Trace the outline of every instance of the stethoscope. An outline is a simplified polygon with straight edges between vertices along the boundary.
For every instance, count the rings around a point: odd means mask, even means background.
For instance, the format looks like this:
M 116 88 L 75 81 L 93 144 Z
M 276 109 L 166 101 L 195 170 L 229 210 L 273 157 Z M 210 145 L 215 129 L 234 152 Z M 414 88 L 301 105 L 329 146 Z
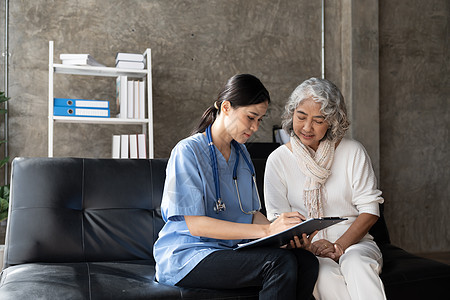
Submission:
M 238 143 L 233 139 L 232 144 L 236 150 L 236 159 L 233 171 L 233 180 L 235 185 L 239 203 L 241 211 L 245 214 L 254 214 L 261 209 L 261 203 L 260 198 L 257 187 L 256 181 L 255 172 L 252 165 L 246 157 Z M 259 206 L 258 210 L 254 210 L 247 212 L 243 210 L 242 203 L 240 197 L 239 190 L 237 182 L 237 169 L 239 162 L 239 158 L 240 154 L 241 154 L 250 170 L 252 174 L 253 185 L 254 185 L 259 202 Z M 212 170 L 215 183 L 216 195 L 216 200 L 214 210 L 217 213 L 227 210 L 226 209 L 225 203 L 222 201 L 220 191 L 219 178 L 217 162 L 217 157 L 216 155 L 211 133 L 211 124 L 206 129 L 206 134 L 210 151 L 212 166 Z

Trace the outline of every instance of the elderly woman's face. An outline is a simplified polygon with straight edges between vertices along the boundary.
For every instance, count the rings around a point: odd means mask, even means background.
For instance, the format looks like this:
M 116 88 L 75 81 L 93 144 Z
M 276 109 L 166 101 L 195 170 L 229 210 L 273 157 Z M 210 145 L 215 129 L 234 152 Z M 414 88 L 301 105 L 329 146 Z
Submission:
M 300 139 L 304 145 L 306 145 L 310 147 L 316 151 L 318 147 L 320 142 L 326 134 L 329 125 L 325 118 L 320 111 L 321 105 L 311 98 L 302 101 L 297 107 L 294 112 L 293 119 L 293 129 L 295 133 Z

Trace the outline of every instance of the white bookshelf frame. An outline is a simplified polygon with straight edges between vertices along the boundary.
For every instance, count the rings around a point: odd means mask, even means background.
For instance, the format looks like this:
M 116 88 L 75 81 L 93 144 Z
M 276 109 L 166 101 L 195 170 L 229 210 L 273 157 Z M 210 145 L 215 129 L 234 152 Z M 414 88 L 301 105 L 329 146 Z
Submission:
M 48 157 L 53 157 L 54 133 L 54 124 L 59 123 L 101 124 L 124 125 L 142 125 L 142 133 L 146 134 L 148 142 L 148 158 L 154 158 L 153 120 L 152 78 L 151 69 L 152 64 L 151 59 L 151 49 L 147 48 L 144 54 L 146 61 L 146 69 L 142 70 L 124 69 L 109 67 L 83 66 L 77 66 L 58 64 L 54 64 L 54 45 L 53 41 L 49 41 L 49 82 L 48 105 Z M 111 118 L 80 117 L 53 116 L 54 82 L 54 74 L 66 74 L 88 76 L 97 76 L 108 77 L 127 76 L 137 78 L 145 78 L 147 83 L 147 119 L 132 119 L 109 117 Z

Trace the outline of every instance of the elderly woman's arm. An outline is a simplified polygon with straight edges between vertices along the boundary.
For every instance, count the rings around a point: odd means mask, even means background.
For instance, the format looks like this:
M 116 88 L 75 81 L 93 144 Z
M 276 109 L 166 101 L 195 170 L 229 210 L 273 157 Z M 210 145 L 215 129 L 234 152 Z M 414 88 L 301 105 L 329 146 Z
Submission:
M 354 244 L 358 243 L 368 232 L 371 227 L 377 222 L 378 216 L 372 214 L 366 213 L 361 213 L 356 219 L 353 223 L 348 229 L 334 244 L 328 241 L 323 239 L 317 241 L 313 243 L 317 248 L 315 254 L 324 257 L 329 257 L 337 261 L 347 248 Z

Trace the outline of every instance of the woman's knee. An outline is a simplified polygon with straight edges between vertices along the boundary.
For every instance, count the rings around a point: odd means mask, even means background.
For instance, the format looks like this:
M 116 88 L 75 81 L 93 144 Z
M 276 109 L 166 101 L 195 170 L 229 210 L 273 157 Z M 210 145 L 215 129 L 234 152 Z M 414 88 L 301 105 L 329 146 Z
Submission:
M 286 249 L 276 249 L 270 254 L 271 258 L 266 261 L 272 262 L 266 266 L 265 271 L 266 275 L 269 274 L 268 271 L 273 274 L 282 274 L 285 279 L 294 281 L 302 274 L 303 276 L 307 274 L 311 278 L 317 278 L 319 271 L 319 264 L 318 260 L 315 255 L 314 255 L 308 251 L 299 249 L 286 250 Z
M 381 269 L 381 265 L 375 258 L 368 256 L 363 255 L 357 252 L 352 252 L 354 253 L 349 252 L 344 254 L 341 258 L 339 264 L 340 262 L 341 269 L 343 273 L 362 271 L 379 273 Z
M 315 255 L 310 252 L 306 250 L 300 249 L 294 249 L 290 251 L 292 251 L 296 257 L 297 261 L 298 269 L 302 271 L 303 272 L 311 272 L 317 274 L 319 271 L 319 261 Z
M 296 274 L 297 268 L 296 269 L 297 261 L 296 256 L 291 253 L 291 252 L 284 249 L 274 249 L 274 251 L 270 254 L 272 257 L 270 260 L 275 267 L 284 271 L 287 272 Z
M 289 287 L 289 286 L 294 287 L 297 279 L 297 262 L 295 256 L 291 253 L 283 249 L 273 249 L 273 251 L 269 251 L 264 258 L 264 262 L 261 269 L 262 273 L 263 282 L 263 286 L 267 285 L 275 287 L 282 285 Z

